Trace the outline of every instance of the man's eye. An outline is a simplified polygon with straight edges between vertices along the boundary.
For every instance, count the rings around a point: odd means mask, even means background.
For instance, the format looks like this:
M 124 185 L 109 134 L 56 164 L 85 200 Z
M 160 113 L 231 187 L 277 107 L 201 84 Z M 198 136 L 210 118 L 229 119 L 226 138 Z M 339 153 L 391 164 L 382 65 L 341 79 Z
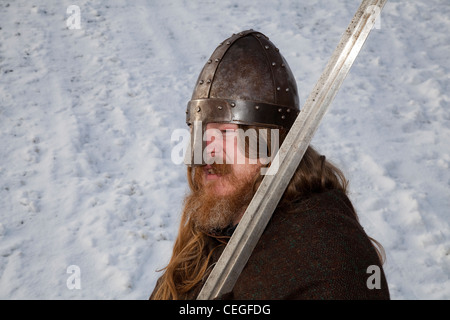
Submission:
M 234 135 L 235 133 L 235 131 L 233 130 L 229 130 L 230 129 L 226 130 L 221 130 L 222 135 Z

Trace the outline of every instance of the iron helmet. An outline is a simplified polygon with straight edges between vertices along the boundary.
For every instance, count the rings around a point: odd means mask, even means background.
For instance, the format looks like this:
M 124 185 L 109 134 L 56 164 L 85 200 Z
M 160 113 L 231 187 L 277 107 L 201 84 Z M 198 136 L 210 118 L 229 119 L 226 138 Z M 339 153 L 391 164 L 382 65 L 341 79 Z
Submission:
M 262 126 L 264 127 L 290 129 L 300 111 L 298 94 L 296 82 L 292 72 L 278 48 L 262 33 L 252 30 L 248 30 L 233 35 L 218 46 L 201 71 L 186 110 L 186 122 L 191 128 L 191 142 L 186 154 L 185 163 L 190 166 L 204 164 L 201 154 L 205 146 L 203 135 L 207 124 L 212 122 Z M 197 122 L 202 126 L 196 127 Z M 201 155 L 194 158 L 194 154 Z

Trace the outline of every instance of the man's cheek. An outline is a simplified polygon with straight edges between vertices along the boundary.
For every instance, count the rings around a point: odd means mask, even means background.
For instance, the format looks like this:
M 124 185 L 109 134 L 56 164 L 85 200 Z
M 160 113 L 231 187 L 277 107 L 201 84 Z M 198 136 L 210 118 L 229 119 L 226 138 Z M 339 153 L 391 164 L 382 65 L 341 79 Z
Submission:
M 225 152 L 225 159 L 227 164 L 244 164 L 248 163 L 245 152 L 245 144 L 243 143 L 239 143 L 237 137 L 231 137 L 233 138 L 228 138 L 226 139 L 224 148 Z

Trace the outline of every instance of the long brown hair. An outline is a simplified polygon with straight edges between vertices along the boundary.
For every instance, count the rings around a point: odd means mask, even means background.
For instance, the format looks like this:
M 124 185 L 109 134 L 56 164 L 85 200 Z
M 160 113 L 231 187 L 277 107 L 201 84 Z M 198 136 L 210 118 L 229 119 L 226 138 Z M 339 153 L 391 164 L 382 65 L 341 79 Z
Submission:
M 181 219 L 178 235 L 173 248 L 172 256 L 167 266 L 163 269 L 164 273 L 159 280 L 156 288 L 151 297 L 156 300 L 186 299 L 189 292 L 201 283 L 207 276 L 210 270 L 211 259 L 214 251 L 225 245 L 226 241 L 214 235 L 209 235 L 197 230 L 184 209 Z M 294 200 L 312 193 L 318 193 L 330 190 L 339 190 L 347 195 L 348 182 L 341 170 L 327 160 L 324 156 L 319 154 L 313 147 L 309 145 L 280 202 L 279 206 L 287 206 Z M 196 171 L 188 166 L 187 173 L 189 186 L 192 191 L 198 190 L 199 186 L 195 182 L 194 175 Z M 384 259 L 384 254 L 382 246 L 370 237 L 382 263 Z M 264 176 L 256 175 L 253 185 L 253 191 L 255 193 Z M 281 134 L 280 141 L 284 141 L 285 133 Z M 357 213 L 353 209 L 354 216 L 357 220 Z M 266 145 L 271 146 L 270 142 Z

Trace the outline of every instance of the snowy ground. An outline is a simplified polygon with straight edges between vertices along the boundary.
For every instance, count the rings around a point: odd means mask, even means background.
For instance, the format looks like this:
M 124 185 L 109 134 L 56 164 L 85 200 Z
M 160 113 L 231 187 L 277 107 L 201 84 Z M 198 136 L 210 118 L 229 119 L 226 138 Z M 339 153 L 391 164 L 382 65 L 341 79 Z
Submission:
M 186 190 L 185 167 L 171 162 L 171 134 L 175 129 L 185 128 L 184 111 L 201 68 L 217 45 L 233 33 L 252 28 L 268 35 L 286 57 L 297 78 L 302 104 L 306 99 L 359 4 L 359 0 L 337 1 L 208 1 L 145 1 L 53 0 L 40 4 L 26 0 L 1 0 L 0 5 L 0 223 L 0 299 L 147 299 L 159 274 L 154 271 L 167 263 L 177 228 L 181 201 Z M 381 17 L 380 29 L 373 31 L 317 133 L 312 144 L 345 171 L 351 182 L 351 196 L 366 232 L 382 243 L 387 253 L 385 268 L 393 299 L 450 299 L 450 235 L 449 231 L 450 183 L 450 60 L 450 5 L 448 0 L 389 1 Z M 67 7 L 74 4 L 81 8 L 81 30 L 67 29 Z M 81 288 L 69 290 L 67 268 L 72 265 L 79 266 Z

